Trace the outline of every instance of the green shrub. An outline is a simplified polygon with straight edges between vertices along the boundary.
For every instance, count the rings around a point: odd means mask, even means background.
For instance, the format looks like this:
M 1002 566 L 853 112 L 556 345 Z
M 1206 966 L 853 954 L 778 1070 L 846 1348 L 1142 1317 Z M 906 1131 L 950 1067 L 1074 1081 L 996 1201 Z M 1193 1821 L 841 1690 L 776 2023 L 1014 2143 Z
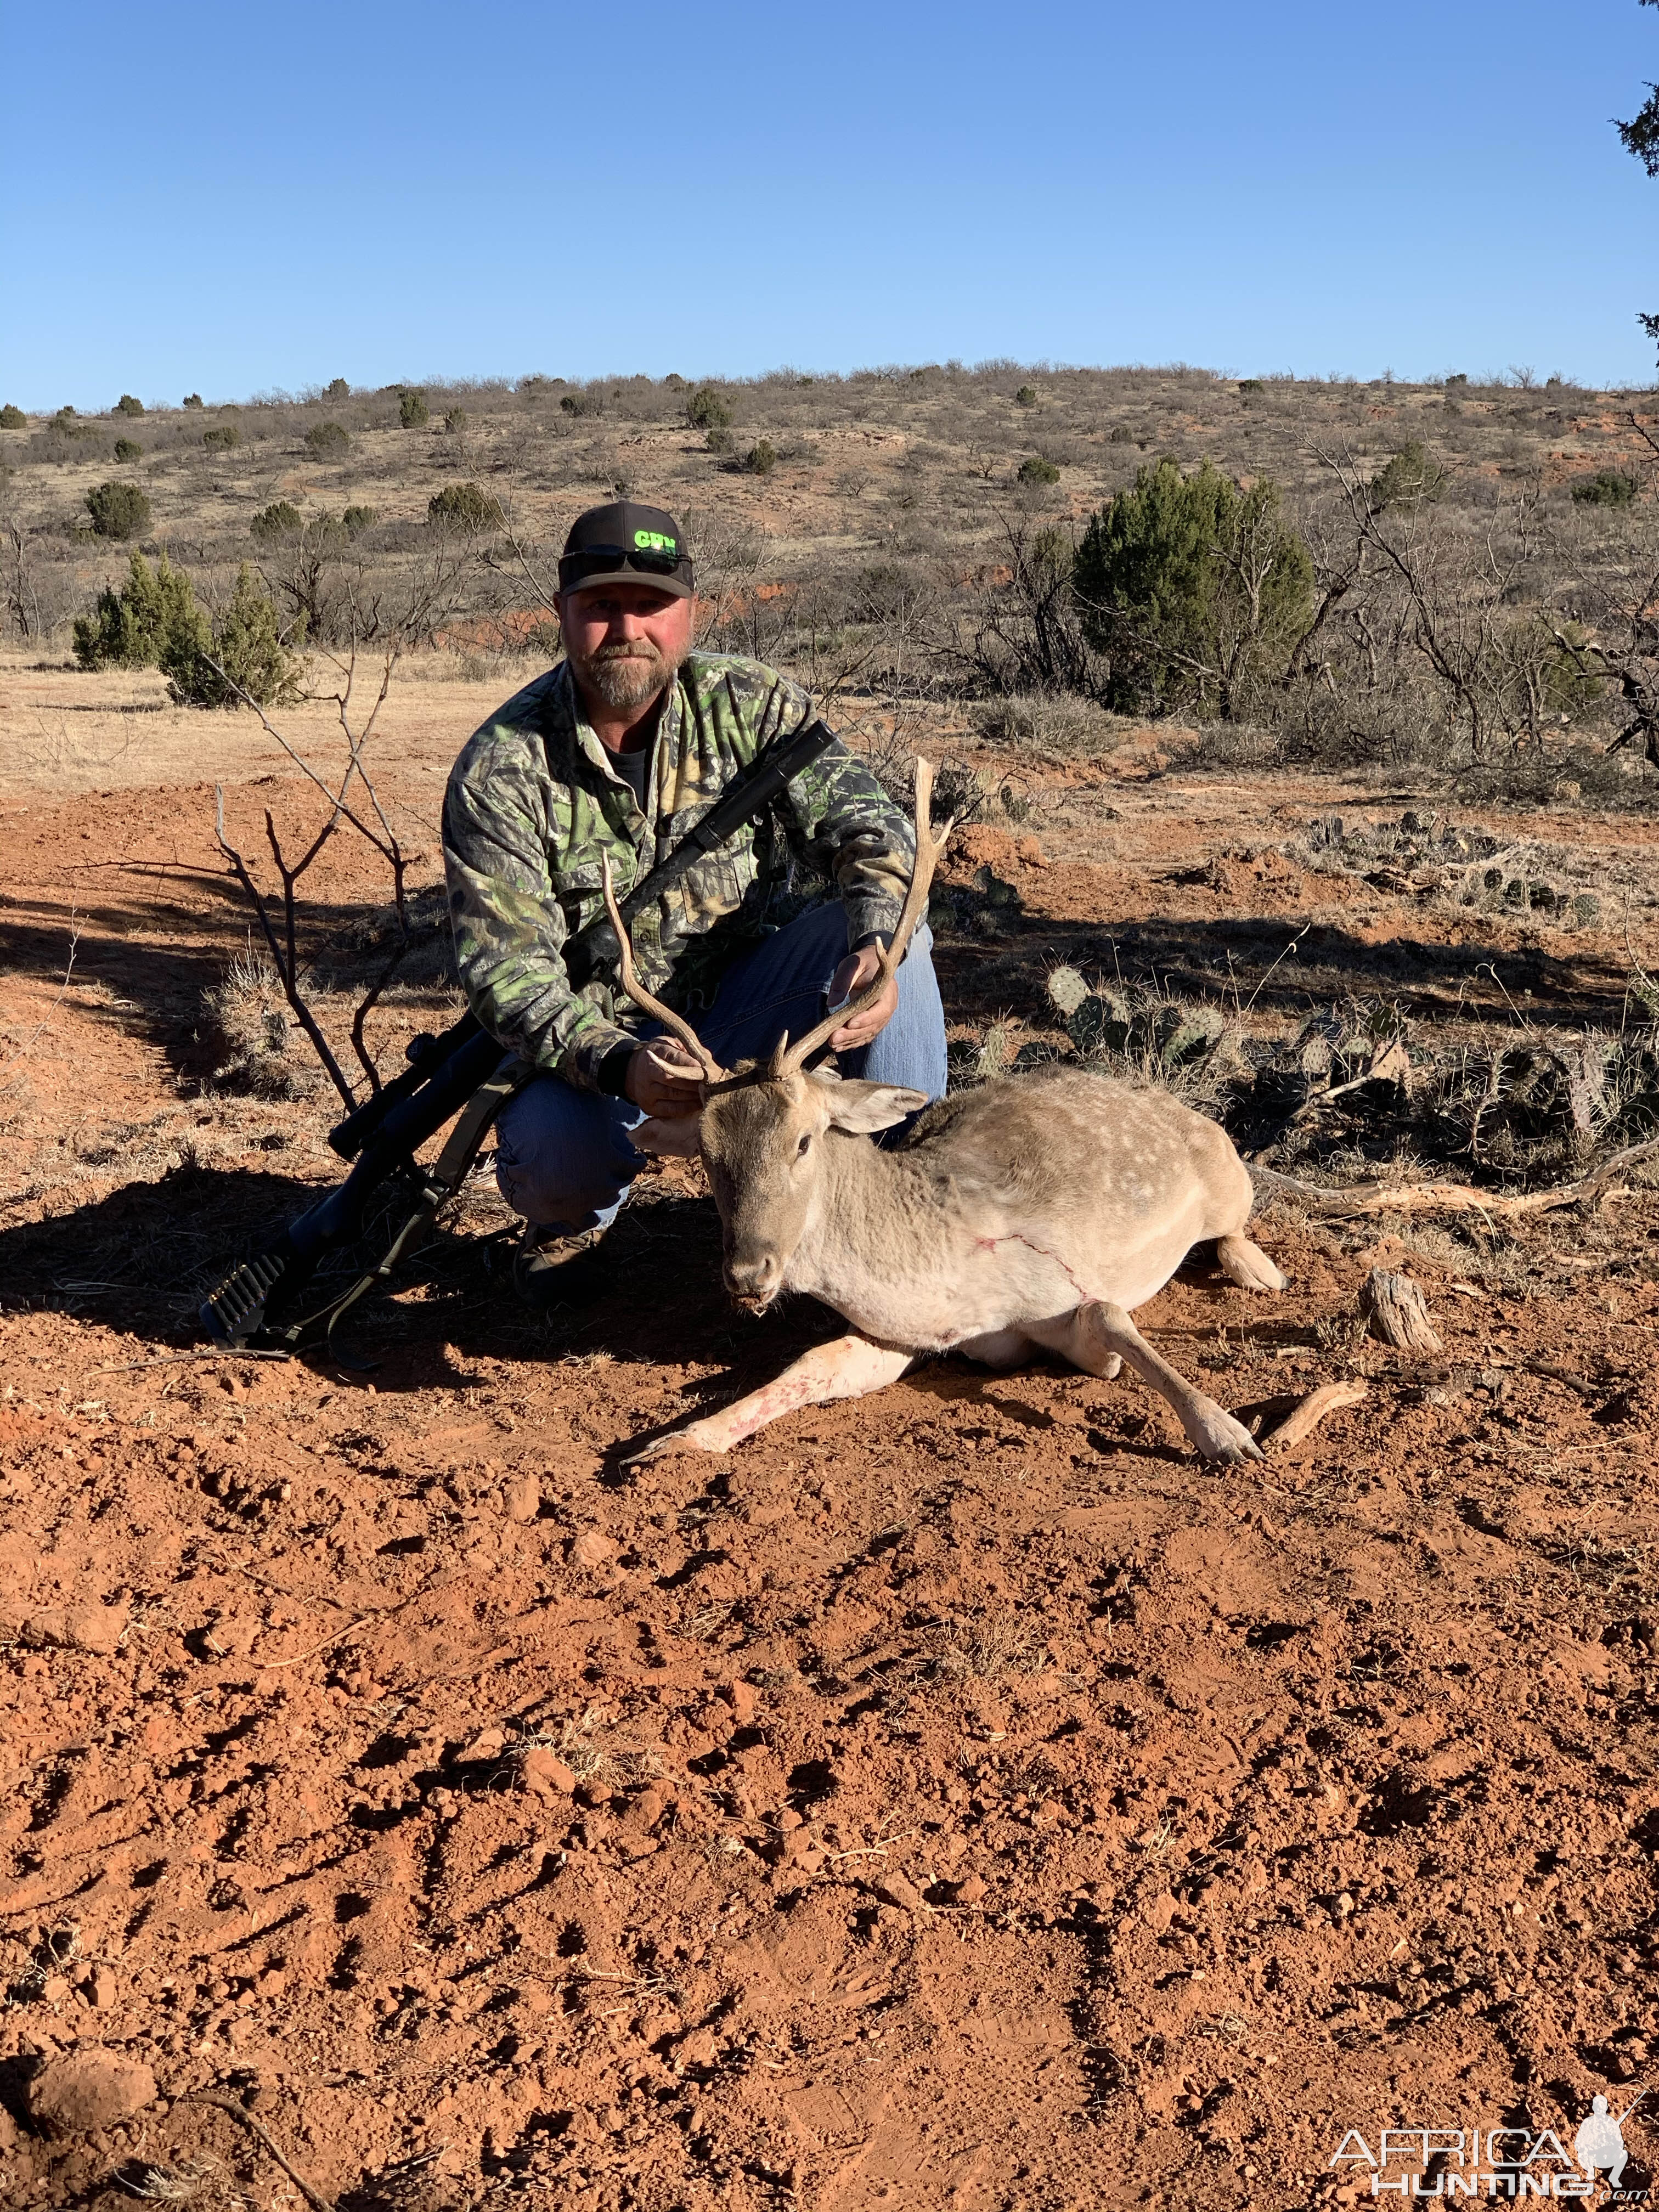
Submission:
M 76 619 L 73 637 L 77 660 L 83 668 L 156 666 L 166 678 L 179 704 L 234 706 L 239 702 L 210 663 L 214 662 L 260 705 L 289 703 L 297 696 L 297 664 L 282 643 L 274 607 L 246 563 L 241 565 L 234 594 L 216 626 L 197 603 L 189 577 L 161 555 L 154 571 L 137 550 L 131 556 L 129 577 L 118 594 L 106 587 L 88 615 Z
M 354 539 L 374 526 L 378 519 L 378 510 L 365 505 L 352 505 L 347 507 L 342 518 L 342 524 L 349 539 Z
M 350 451 L 352 441 L 347 430 L 337 422 L 325 422 L 307 430 L 303 441 L 307 452 L 315 459 L 330 459 L 342 457 Z
M 150 526 L 151 505 L 145 493 L 137 485 L 117 481 L 102 483 L 86 495 L 85 503 L 91 519 L 93 530 L 97 536 L 113 540 L 127 540 L 141 535 Z
M 9 429 L 27 428 L 27 418 L 24 412 L 13 404 L 8 403 L 0 408 L 0 428 Z
M 745 458 L 744 465 L 749 473 L 763 476 L 769 475 L 777 465 L 778 454 L 769 439 L 761 438 L 750 450 Z
M 718 426 L 707 430 L 704 443 L 707 450 L 713 453 L 723 455 L 733 451 L 734 441 L 729 429 Z
M 333 400 L 343 399 L 350 396 L 350 386 L 344 378 L 337 376 L 326 386 L 323 397 Z
M 119 464 L 135 464 L 143 459 L 143 449 L 137 442 L 126 438 L 117 439 L 114 449 L 114 457 Z
M 76 656 L 82 668 L 94 670 L 112 665 L 133 668 L 179 664 L 207 647 L 210 635 L 206 617 L 197 604 L 188 575 L 170 565 L 164 552 L 153 572 L 139 551 L 131 554 L 129 577 L 118 594 L 108 586 L 100 595 L 91 613 L 76 619 L 73 631 Z
M 732 420 L 731 409 L 725 398 L 714 386 L 705 384 L 696 388 L 686 404 L 686 416 L 691 427 L 702 429 L 727 427 Z
M 1467 373 L 1461 372 L 1449 374 L 1444 380 L 1447 390 L 1464 390 L 1468 388 L 1469 381 Z
M 1014 396 L 1017 404 L 1024 407 L 1031 407 L 1037 404 L 1039 395 L 1035 386 L 1026 384 L 1018 388 Z
M 604 395 L 597 389 L 584 389 L 563 393 L 559 403 L 561 411 L 573 417 L 599 417 L 604 412 Z
M 1238 381 L 1237 389 L 1241 396 L 1248 396 L 1261 392 L 1265 388 L 1264 380 L 1257 377 L 1250 377 Z
M 185 410 L 199 410 L 204 408 L 204 403 L 200 394 L 192 392 L 185 396 L 181 404 Z
M 398 392 L 399 404 L 399 422 L 402 428 L 413 428 L 425 427 L 428 422 L 429 416 L 424 392 L 416 387 L 400 387 Z
M 1369 489 L 1372 507 L 1378 511 L 1389 507 L 1412 511 L 1438 498 L 1444 486 L 1445 474 L 1419 440 L 1409 440 L 1371 480 Z
M 1605 468 L 1590 476 L 1577 479 L 1571 485 L 1571 498 L 1576 503 L 1619 508 L 1627 507 L 1636 500 L 1638 488 L 1635 479 L 1620 471 Z
M 251 533 L 257 544 L 271 545 L 300 534 L 304 526 L 302 514 L 291 502 L 283 500 L 273 503 L 253 516 L 250 526 Z
M 544 374 L 534 374 L 519 380 L 516 388 L 521 393 L 538 396 L 555 389 L 563 380 L 550 378 Z
M 129 416 L 141 416 L 146 412 L 143 404 L 136 396 L 125 392 L 117 402 L 115 411 Z
M 1029 485 L 1047 485 L 1057 483 L 1060 479 L 1060 471 L 1054 463 L 1042 455 L 1030 455 L 1023 459 L 1016 472 L 1018 480 L 1022 483 Z
M 247 563 L 240 565 L 235 592 L 213 630 L 210 665 L 208 651 L 199 645 L 193 652 L 179 655 L 172 665 L 165 658 L 158 663 L 179 704 L 234 707 L 240 703 L 232 683 L 261 706 L 288 704 L 299 696 L 296 661 L 283 643 L 275 607 Z
M 242 442 L 239 426 L 233 422 L 217 425 L 204 433 L 202 441 L 204 447 L 213 451 L 229 451 L 239 447 Z
M 1092 518 L 1078 548 L 1071 586 L 1086 639 L 1109 659 L 1102 702 L 1117 711 L 1158 713 L 1188 704 L 1231 720 L 1246 708 L 1254 692 L 1279 678 L 1305 627 L 1313 601 L 1313 566 L 1305 544 L 1280 519 L 1279 489 L 1265 477 L 1244 492 L 1206 463 L 1190 477 L 1168 456 L 1138 471 L 1134 483 Z
M 670 373 L 664 380 L 665 388 L 672 392 L 678 392 L 687 388 L 686 380 L 677 373 Z
M 457 434 L 464 432 L 467 428 L 469 418 L 465 409 L 457 406 L 447 410 L 444 418 L 444 428 L 447 433 Z
M 430 524 L 475 534 L 502 527 L 505 519 L 498 501 L 477 484 L 470 482 L 447 487 L 430 498 L 427 516 Z

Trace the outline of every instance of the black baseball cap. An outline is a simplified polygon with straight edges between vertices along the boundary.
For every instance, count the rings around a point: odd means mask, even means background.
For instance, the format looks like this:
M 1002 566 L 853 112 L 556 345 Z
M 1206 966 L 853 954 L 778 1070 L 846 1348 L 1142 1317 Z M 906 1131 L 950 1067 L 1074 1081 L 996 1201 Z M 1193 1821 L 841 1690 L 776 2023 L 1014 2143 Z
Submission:
M 692 564 L 684 534 L 677 520 L 665 511 L 629 501 L 619 501 L 589 509 L 579 517 L 570 530 L 559 565 L 559 587 L 568 592 L 611 580 L 646 583 L 672 596 L 691 597 L 695 589 Z

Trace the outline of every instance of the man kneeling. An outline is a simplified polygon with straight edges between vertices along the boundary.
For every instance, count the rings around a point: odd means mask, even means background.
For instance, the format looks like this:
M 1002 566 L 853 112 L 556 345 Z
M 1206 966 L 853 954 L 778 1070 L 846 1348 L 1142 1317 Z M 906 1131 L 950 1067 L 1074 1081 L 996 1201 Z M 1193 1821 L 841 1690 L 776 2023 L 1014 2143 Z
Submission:
M 539 1304 L 555 1296 L 560 1266 L 604 1236 L 644 1161 L 631 1136 L 647 1115 L 672 1119 L 696 1110 L 699 1069 L 679 1042 L 653 1034 L 605 977 L 574 989 L 562 948 L 602 911 L 602 865 L 608 856 L 618 896 L 668 853 L 758 753 L 812 719 L 809 694 L 760 662 L 693 650 L 699 605 L 683 532 L 665 512 L 624 501 L 588 510 L 572 527 L 560 565 L 557 606 L 567 658 L 506 703 L 467 743 L 451 773 L 444 804 L 443 842 L 460 982 L 478 1022 L 538 1071 L 498 1120 L 498 1186 L 526 1224 L 514 1269 L 520 1293 Z M 784 1031 L 799 1036 L 876 975 L 878 942 L 891 941 L 914 856 L 911 825 L 839 739 L 786 787 L 773 812 L 700 860 L 669 894 L 634 919 L 632 939 L 643 983 L 690 1024 L 725 1066 L 769 1054 Z M 942 1097 L 947 1079 L 943 1013 L 924 927 L 885 994 L 830 1039 L 847 1073 Z M 832 884 L 835 894 L 789 920 L 796 876 Z

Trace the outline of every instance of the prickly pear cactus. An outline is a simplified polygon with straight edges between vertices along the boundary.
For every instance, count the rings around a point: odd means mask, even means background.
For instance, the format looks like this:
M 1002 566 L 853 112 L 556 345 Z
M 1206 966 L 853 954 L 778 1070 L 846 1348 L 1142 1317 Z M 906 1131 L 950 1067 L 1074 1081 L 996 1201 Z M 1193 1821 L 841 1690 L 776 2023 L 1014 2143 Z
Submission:
M 1133 1033 L 1133 1019 L 1127 1002 L 1111 994 L 1091 993 L 1081 1000 L 1066 1019 L 1067 1034 L 1079 1052 L 1086 1055 L 1128 1050 Z
M 1047 980 L 1047 994 L 1052 1006 L 1065 1019 L 1069 1020 L 1090 995 L 1088 986 L 1079 971 L 1070 966 L 1063 965 L 1052 969 Z

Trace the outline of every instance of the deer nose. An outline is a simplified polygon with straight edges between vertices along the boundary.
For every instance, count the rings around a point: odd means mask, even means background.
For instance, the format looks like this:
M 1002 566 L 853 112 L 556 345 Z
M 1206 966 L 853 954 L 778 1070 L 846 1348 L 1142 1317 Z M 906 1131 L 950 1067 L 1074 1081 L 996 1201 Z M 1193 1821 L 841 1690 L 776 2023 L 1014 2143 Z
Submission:
M 749 1257 L 732 1256 L 726 1263 L 724 1272 L 726 1285 L 733 1298 L 744 1304 L 764 1306 L 776 1294 L 782 1270 L 775 1254 L 766 1253 Z

